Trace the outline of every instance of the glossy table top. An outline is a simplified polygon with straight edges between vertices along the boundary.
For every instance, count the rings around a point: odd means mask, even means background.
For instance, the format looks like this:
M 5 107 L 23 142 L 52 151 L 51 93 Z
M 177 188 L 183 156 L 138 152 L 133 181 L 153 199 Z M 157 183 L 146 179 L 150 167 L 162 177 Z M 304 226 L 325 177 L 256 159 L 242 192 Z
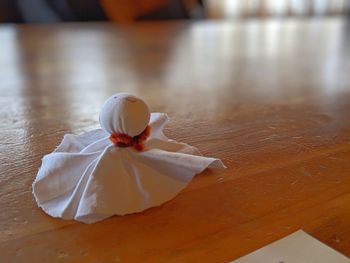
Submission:
M 0 262 L 228 262 L 285 236 L 300 228 L 343 254 L 350 256 L 350 30 L 348 21 L 337 18 L 306 20 L 265 20 L 181 22 L 153 22 L 122 26 L 101 23 L 72 24 L 40 26 L 0 26 L 0 160 Z M 145 99 L 153 111 L 167 112 L 172 120 L 165 132 L 169 137 L 198 147 L 204 155 L 221 158 L 228 168 L 224 170 L 207 170 L 194 178 L 190 185 L 174 199 L 159 207 L 137 214 L 121 217 L 116 217 L 91 225 L 51 218 L 37 207 L 30 188 L 43 156 L 52 151 L 58 144 L 65 133 L 78 133 L 98 128 L 98 114 L 100 106 L 109 95 L 122 91 L 131 92 Z

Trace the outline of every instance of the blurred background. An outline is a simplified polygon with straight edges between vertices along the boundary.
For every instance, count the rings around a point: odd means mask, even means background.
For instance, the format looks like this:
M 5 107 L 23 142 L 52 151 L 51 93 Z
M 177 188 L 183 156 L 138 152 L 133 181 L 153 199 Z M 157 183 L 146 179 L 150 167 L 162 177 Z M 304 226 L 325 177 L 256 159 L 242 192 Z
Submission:
M 324 16 L 349 16 L 350 10 L 350 0 L 0 0 L 0 22 L 5 23 L 50 23 L 80 21 L 112 21 L 116 23 L 127 23 L 135 21 L 146 20 L 175 19 L 200 19 L 209 18 L 213 19 L 230 18 L 273 17 L 301 17 Z

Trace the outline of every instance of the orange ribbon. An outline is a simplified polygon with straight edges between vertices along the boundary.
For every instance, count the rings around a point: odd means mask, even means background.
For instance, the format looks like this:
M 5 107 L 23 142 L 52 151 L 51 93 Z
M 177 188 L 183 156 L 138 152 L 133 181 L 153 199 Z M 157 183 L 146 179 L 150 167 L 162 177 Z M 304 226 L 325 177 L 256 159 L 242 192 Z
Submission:
M 145 130 L 140 134 L 136 136 L 132 137 L 126 134 L 119 133 L 115 133 L 111 134 L 109 138 L 116 146 L 121 147 L 133 147 L 138 151 L 143 151 L 144 149 L 144 143 L 149 136 L 151 130 L 150 126 L 147 126 Z

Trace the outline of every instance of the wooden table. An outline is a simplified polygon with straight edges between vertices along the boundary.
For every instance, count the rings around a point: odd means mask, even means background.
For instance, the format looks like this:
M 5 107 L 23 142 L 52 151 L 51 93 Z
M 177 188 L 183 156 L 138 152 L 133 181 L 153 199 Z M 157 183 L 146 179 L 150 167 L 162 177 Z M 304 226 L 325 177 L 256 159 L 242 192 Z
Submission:
M 0 262 L 228 262 L 285 236 L 301 228 L 316 238 L 350 257 L 350 39 L 349 26 L 345 20 L 332 18 L 311 20 L 256 20 L 217 22 L 185 22 L 143 23 L 120 27 L 108 24 L 74 24 L 39 26 L 0 26 L 0 102 L 0 148 Z M 98 115 L 100 106 L 109 95 L 122 91 L 130 92 L 145 98 L 153 111 L 167 112 L 173 120 L 166 130 L 168 137 L 197 146 L 205 155 L 221 158 L 227 166 L 227 170 L 208 170 L 196 177 L 187 188 L 174 199 L 163 205 L 138 214 L 121 217 L 116 217 L 91 225 L 51 218 L 36 206 L 31 190 L 31 185 L 44 154 L 51 152 L 66 133 L 78 133 L 98 127 Z

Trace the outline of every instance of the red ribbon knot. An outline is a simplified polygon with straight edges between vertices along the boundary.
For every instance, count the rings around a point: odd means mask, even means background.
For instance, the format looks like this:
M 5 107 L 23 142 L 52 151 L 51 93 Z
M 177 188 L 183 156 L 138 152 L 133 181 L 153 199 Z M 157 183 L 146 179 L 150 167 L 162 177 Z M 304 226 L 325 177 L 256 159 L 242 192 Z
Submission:
M 146 141 L 150 134 L 151 129 L 148 125 L 145 130 L 140 134 L 136 136 L 132 137 L 126 134 L 120 133 L 115 133 L 111 134 L 109 138 L 116 146 L 121 147 L 133 147 L 138 151 L 143 151 L 144 149 L 144 142 Z

